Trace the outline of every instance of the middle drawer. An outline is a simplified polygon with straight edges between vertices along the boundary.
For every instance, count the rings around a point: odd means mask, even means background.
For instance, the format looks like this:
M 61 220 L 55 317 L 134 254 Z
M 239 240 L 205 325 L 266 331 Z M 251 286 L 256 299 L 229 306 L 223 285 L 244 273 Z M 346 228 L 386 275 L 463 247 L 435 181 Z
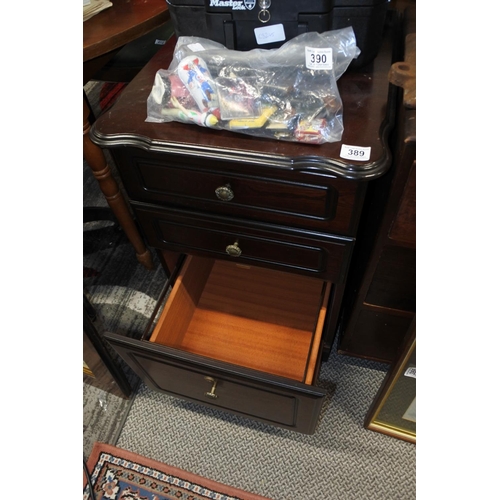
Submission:
M 177 210 L 161 209 L 145 205 L 134 204 L 135 212 L 149 244 L 156 248 L 182 253 L 195 254 L 220 259 L 235 259 L 243 263 L 306 274 L 337 283 L 343 280 L 349 264 L 353 243 L 352 239 L 323 233 L 307 232 L 226 218 L 209 216 L 200 213 Z

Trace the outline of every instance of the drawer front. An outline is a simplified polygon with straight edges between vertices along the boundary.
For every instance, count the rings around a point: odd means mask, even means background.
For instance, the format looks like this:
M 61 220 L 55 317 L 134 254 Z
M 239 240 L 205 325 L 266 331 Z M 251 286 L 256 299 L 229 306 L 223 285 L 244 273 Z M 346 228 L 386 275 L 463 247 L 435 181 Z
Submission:
M 311 172 L 281 170 L 274 168 L 218 161 L 205 165 L 199 159 L 194 166 L 185 159 L 163 155 L 126 150 L 128 154 L 117 152 L 120 169 L 128 194 L 134 200 L 141 202 L 196 209 L 222 215 L 228 215 L 266 222 L 330 231 L 345 235 L 353 235 L 359 212 L 354 208 L 361 204 L 357 202 L 364 192 L 359 183 Z
M 293 271 L 308 274 L 336 283 L 344 280 L 350 258 L 353 240 L 315 233 L 301 233 L 283 229 L 279 230 L 265 225 L 249 224 L 245 225 L 234 219 L 207 217 L 189 212 L 170 210 L 158 210 L 154 208 L 135 205 L 135 212 L 149 244 L 154 247 L 184 253 L 227 259 L 237 259 L 243 263 L 266 266 L 286 271 Z M 231 256 L 228 252 L 237 254 L 240 250 L 241 256 Z
M 106 337 L 121 356 L 150 388 L 178 397 L 289 429 L 308 434 L 313 434 L 318 421 L 325 392 L 321 389 L 248 370 L 241 369 L 165 347 L 116 335 L 107 332 Z M 205 377 L 218 381 L 216 386 L 212 392 L 213 382 Z M 214 396 L 207 396 L 211 391 Z

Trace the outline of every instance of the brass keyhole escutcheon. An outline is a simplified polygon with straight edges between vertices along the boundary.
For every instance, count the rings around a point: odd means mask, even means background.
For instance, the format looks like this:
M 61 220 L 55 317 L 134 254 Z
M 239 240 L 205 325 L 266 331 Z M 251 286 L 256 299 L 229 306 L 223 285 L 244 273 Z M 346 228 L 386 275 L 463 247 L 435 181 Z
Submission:
M 210 391 L 211 392 L 206 392 L 205 395 L 206 396 L 213 399 L 217 399 L 219 397 L 218 396 L 215 392 L 217 384 L 217 380 L 214 379 L 214 378 L 207 376 L 203 378 L 208 382 L 212 383 L 212 387 Z
M 215 191 L 217 198 L 222 201 L 231 201 L 234 197 L 234 193 L 232 190 L 230 185 L 226 183 L 226 185 L 218 187 Z
M 226 247 L 226 253 L 233 257 L 238 257 L 242 254 L 242 250 L 241 249 L 238 245 L 238 241 L 235 242 L 235 243 Z

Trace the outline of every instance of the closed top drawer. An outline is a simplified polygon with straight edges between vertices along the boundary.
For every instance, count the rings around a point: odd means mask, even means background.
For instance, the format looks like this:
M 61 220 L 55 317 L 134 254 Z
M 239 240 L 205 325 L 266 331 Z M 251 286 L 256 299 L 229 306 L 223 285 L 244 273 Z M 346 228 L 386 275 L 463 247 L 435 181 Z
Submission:
M 317 279 L 256 267 L 192 256 L 188 256 L 173 287 L 153 331 L 141 340 L 130 339 L 116 334 L 105 334 L 108 339 L 127 362 L 154 389 L 219 408 L 303 432 L 312 433 L 318 420 L 325 391 L 315 387 L 321 359 L 320 353 L 325 320 L 332 285 Z
M 216 214 L 236 216 L 247 219 L 326 231 L 347 235 L 354 234 L 358 219 L 358 205 L 364 193 L 363 183 L 340 179 L 318 173 L 278 169 L 235 162 L 192 160 L 175 156 L 142 151 L 130 148 L 114 151 L 127 192 L 133 200 L 170 206 L 196 209 Z

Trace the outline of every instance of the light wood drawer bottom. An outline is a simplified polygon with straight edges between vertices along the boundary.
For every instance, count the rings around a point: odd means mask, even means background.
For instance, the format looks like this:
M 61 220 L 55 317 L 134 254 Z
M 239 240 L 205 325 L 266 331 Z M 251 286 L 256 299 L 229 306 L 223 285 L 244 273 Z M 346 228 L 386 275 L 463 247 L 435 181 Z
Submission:
M 235 263 L 189 256 L 177 280 L 150 341 L 222 361 L 311 384 L 314 376 L 328 299 L 329 284 L 316 279 L 273 270 L 242 265 Z

